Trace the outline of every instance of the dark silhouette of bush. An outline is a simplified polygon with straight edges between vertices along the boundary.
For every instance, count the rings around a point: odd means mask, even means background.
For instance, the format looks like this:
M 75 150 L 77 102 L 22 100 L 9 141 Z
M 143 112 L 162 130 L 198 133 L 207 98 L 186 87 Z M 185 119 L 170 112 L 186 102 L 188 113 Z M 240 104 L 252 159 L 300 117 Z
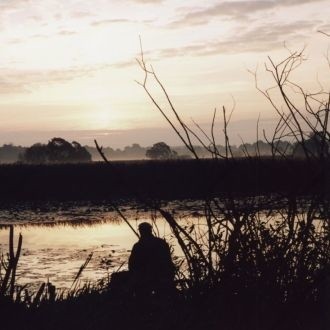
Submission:
M 151 148 L 146 151 L 146 157 L 152 159 L 172 159 L 177 157 L 177 155 L 176 151 L 172 150 L 166 143 L 162 142 L 157 142 L 159 143 L 155 143 Z
M 25 152 L 20 155 L 19 160 L 19 161 L 29 163 L 42 164 L 48 162 L 47 146 L 40 143 L 36 143 L 30 147 L 25 150 Z
M 315 158 L 329 157 L 330 151 L 330 141 L 328 137 L 323 138 L 323 132 L 313 132 L 309 134 L 309 138 L 305 140 L 305 151 L 302 144 L 300 143 L 296 143 L 294 147 L 293 153 L 294 157 L 306 158 L 306 151 L 307 151 L 309 155 Z
M 25 148 L 21 146 L 16 146 L 11 143 L 9 144 L 3 144 L 2 148 L 1 146 L 0 149 L 0 163 L 13 163 L 17 161 L 19 157 L 19 155 L 25 151 Z
M 39 164 L 52 163 L 73 163 L 90 162 L 92 159 L 90 154 L 85 147 L 81 146 L 78 142 L 74 141 L 71 143 L 62 138 L 54 138 L 49 141 L 47 145 L 39 143 L 33 145 L 29 148 L 27 148 L 20 158 L 20 161 L 27 163 Z

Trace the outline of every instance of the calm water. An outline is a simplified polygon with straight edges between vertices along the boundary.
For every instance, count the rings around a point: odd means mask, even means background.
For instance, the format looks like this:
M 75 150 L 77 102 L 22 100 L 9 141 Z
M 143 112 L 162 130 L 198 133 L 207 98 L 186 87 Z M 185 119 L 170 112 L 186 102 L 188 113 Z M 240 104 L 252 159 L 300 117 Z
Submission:
M 127 260 L 131 246 L 136 241 L 136 237 L 126 225 L 107 223 L 109 224 L 97 224 L 91 227 L 73 227 L 60 225 L 53 227 L 41 227 L 35 226 L 15 227 L 16 239 L 20 231 L 23 236 L 23 247 L 18 269 L 18 282 L 22 284 L 27 283 L 32 283 L 37 284 L 48 280 L 57 286 L 62 288 L 69 287 L 75 275 L 89 254 L 93 251 L 93 257 L 90 263 L 83 273 L 82 280 L 85 281 L 90 280 L 94 282 L 98 279 L 105 277 Z M 1 249 L 7 252 L 8 242 L 8 234 L 9 230 L 3 229 L 0 232 L 0 239 Z
M 95 282 L 99 279 L 107 277 L 118 268 L 125 269 L 132 245 L 136 242 L 137 238 L 125 222 L 119 219 L 116 214 L 104 205 L 95 206 L 89 205 L 53 205 L 49 204 L 42 207 L 38 205 L 22 205 L 18 208 L 7 207 L 0 210 L 1 225 L 0 230 L 0 250 L 5 254 L 8 250 L 8 239 L 9 229 L 5 225 L 14 224 L 15 246 L 20 232 L 23 236 L 23 247 L 18 267 L 18 284 L 24 284 L 28 283 L 35 288 L 41 283 L 49 280 L 59 288 L 69 288 L 77 272 L 90 253 L 94 254 L 88 266 L 84 271 L 81 278 L 82 282 L 90 281 Z M 137 212 L 134 207 L 125 207 L 121 208 L 135 229 L 141 221 L 151 221 L 152 214 L 145 211 Z M 169 239 L 169 230 L 162 220 L 157 219 L 157 226 L 160 236 L 165 236 Z
M 15 230 L 15 245 L 17 241 L 19 232 L 23 234 L 23 247 L 18 266 L 18 284 L 30 284 L 35 289 L 43 282 L 50 281 L 58 288 L 69 288 L 80 267 L 89 255 L 93 253 L 92 259 L 82 274 L 81 282 L 95 282 L 100 279 L 107 278 L 111 273 L 119 268 L 127 270 L 127 263 L 130 251 L 137 238 L 127 224 L 105 203 L 86 203 L 53 203 L 9 205 L 0 207 L 0 253 L 6 254 L 8 250 L 8 225 L 13 223 Z M 176 245 L 164 220 L 156 217 L 155 213 L 142 209 L 138 209 L 136 205 L 127 203 L 120 206 L 120 210 L 125 214 L 133 228 L 137 229 L 139 223 L 143 221 L 153 222 L 158 236 L 165 237 L 174 248 L 174 254 L 178 256 L 182 255 L 181 251 Z M 181 221 L 181 225 L 192 224 L 199 224 L 198 228 L 202 233 L 205 226 L 205 220 L 199 212 L 202 208 L 199 201 L 185 201 L 167 204 L 166 209 L 172 209 L 176 211 L 175 217 Z M 281 221 L 281 217 L 267 217 L 267 223 L 273 223 Z M 314 225 L 321 226 L 322 222 L 318 221 Z M 322 231 L 322 227 L 316 230 Z M 306 213 L 302 212 L 301 216 Z

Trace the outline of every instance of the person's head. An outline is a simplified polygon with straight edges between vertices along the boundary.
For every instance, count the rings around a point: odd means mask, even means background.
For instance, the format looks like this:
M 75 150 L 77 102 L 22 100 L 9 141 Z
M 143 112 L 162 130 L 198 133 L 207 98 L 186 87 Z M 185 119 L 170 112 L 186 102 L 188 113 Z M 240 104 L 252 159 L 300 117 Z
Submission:
M 140 233 L 141 237 L 145 237 L 153 235 L 152 234 L 152 228 L 151 224 L 147 223 L 148 222 L 144 222 L 140 224 L 139 223 L 138 229 Z

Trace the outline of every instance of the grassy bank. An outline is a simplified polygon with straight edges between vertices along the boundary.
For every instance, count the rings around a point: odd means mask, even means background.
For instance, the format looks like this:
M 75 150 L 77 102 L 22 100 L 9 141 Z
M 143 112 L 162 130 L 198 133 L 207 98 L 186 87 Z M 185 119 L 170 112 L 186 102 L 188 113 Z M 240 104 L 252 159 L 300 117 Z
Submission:
M 324 309 L 324 305 L 309 301 L 297 305 L 291 304 L 284 304 L 280 306 L 259 300 L 257 304 L 255 295 L 246 296 L 238 303 L 240 296 L 233 297 L 221 296 L 219 291 L 215 299 L 214 294 L 205 295 L 201 298 L 197 297 L 190 297 L 189 293 L 178 297 L 175 301 L 153 300 L 146 304 L 133 299 L 129 301 L 119 301 L 112 298 L 110 294 L 96 292 L 70 301 L 66 301 L 49 304 L 33 310 L 27 310 L 20 306 L 16 306 L 8 310 L 2 306 L 2 315 L 1 326 L 3 330 L 16 329 L 37 330 L 78 329 L 151 329 L 172 330 L 207 329 L 211 330 L 220 329 L 229 330 L 258 329 L 267 330 L 275 329 L 327 330 L 329 325 L 328 311 Z
M 268 196 L 262 198 L 234 199 L 229 195 L 219 199 L 206 200 L 202 207 L 205 221 L 197 222 L 192 219 L 184 225 L 175 219 L 175 214 L 162 209 L 158 210 L 171 226 L 173 236 L 184 251 L 183 258 L 175 258 L 177 294 L 170 297 L 166 296 L 161 297 L 153 296 L 142 300 L 124 290 L 116 294 L 109 289 L 107 281 L 92 287 L 86 286 L 81 289 L 77 287 L 68 295 L 64 296 L 46 283 L 39 291 L 32 294 L 26 293 L 24 287 L 18 286 L 12 280 L 19 250 L 14 248 L 15 239 L 11 238 L 9 255 L 3 250 L 2 270 L 8 271 L 9 265 L 12 269 L 5 285 L 5 273 L 1 273 L 0 286 L 5 288 L 0 296 L 1 329 L 133 329 L 186 329 L 265 330 L 278 329 L 327 330 L 330 324 L 329 314 L 330 280 L 329 199 L 319 196 L 301 199 L 291 196 L 284 198 Z

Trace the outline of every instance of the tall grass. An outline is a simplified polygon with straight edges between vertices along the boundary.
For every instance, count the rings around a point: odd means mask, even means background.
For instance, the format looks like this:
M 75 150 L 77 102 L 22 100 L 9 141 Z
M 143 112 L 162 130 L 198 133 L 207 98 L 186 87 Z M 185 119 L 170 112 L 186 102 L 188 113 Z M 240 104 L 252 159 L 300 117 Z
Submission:
M 311 94 L 290 80 L 291 73 L 302 61 L 304 53 L 292 53 L 277 65 L 270 58 L 267 70 L 274 78 L 275 86 L 282 97 L 285 109 L 275 103 L 269 90 L 262 91 L 279 115 L 278 123 L 271 138 L 264 136 L 272 147 L 274 163 L 279 157 L 287 166 L 287 171 L 294 172 L 286 153 L 278 150 L 279 141 L 287 137 L 299 142 L 304 153 L 306 164 L 319 163 L 318 173 L 312 173 L 309 166 L 305 176 L 314 177 L 318 184 L 317 189 L 309 185 L 315 180 L 307 180 L 286 190 L 270 194 L 255 190 L 242 196 L 229 188 L 231 183 L 225 180 L 226 176 L 232 169 L 236 161 L 232 156 L 228 134 L 228 128 L 231 115 L 222 109 L 223 130 L 226 150 L 218 150 L 215 135 L 217 112 L 213 115 L 210 135 L 197 125 L 192 129 L 181 118 L 162 83 L 152 68 L 147 66 L 142 51 L 140 62 L 144 75 L 141 85 L 156 107 L 195 158 L 196 163 L 200 168 L 199 176 L 209 181 L 209 189 L 203 192 L 203 217 L 199 222 L 195 220 L 180 221 L 176 213 L 158 203 L 143 196 L 142 190 L 136 189 L 137 200 L 143 205 L 159 213 L 170 226 L 173 237 L 181 248 L 184 257 L 177 259 L 177 284 L 181 293 L 170 302 L 153 299 L 142 303 L 131 298 L 117 301 L 111 298 L 111 293 L 86 287 L 82 295 L 72 295 L 73 300 L 59 299 L 55 309 L 60 311 L 57 315 L 61 321 L 69 317 L 62 306 L 68 307 L 68 302 L 75 302 L 69 309 L 72 316 L 79 317 L 63 326 L 67 328 L 112 328 L 131 328 L 140 326 L 149 329 L 238 329 L 329 329 L 329 318 L 330 257 L 329 142 L 330 135 L 328 125 L 330 94 L 322 92 Z M 208 151 L 216 168 L 219 158 L 223 160 L 222 175 L 213 178 L 227 186 L 226 194 L 219 195 L 213 189 L 212 175 L 206 173 L 194 148 L 196 140 Z M 169 115 L 148 89 L 148 79 L 152 78 L 169 104 Z M 38 306 L 52 322 L 43 322 L 39 329 L 45 324 L 57 324 L 53 311 L 45 301 Z M 320 148 L 318 153 L 311 152 L 308 146 L 308 138 L 312 133 L 317 137 Z M 295 87 L 304 101 L 304 109 L 300 108 L 287 90 Z M 258 169 L 265 165 L 257 154 L 257 158 L 247 157 L 258 178 Z M 113 167 L 96 144 L 101 155 L 109 166 L 109 171 L 114 171 Z M 46 285 L 36 295 L 41 302 Z M 124 213 L 115 205 L 122 219 L 128 223 Z M 10 281 L 6 280 L 9 296 L 11 291 Z
M 265 69 L 273 77 L 274 86 L 263 91 L 259 86 L 256 72 L 256 87 L 268 100 L 278 116 L 278 122 L 270 138 L 263 132 L 264 137 L 271 147 L 273 161 L 282 160 L 287 167 L 286 171 L 294 173 L 286 152 L 277 148 L 283 139 L 290 139 L 299 145 L 304 155 L 306 167 L 305 178 L 289 190 L 265 195 L 257 190 L 240 198 L 229 188 L 227 193 L 219 197 L 212 189 L 213 185 L 210 181 L 210 190 L 204 194 L 204 220 L 200 223 L 192 222 L 184 225 L 177 219 L 175 214 L 157 205 L 153 206 L 168 223 L 176 240 L 183 252 L 184 258 L 177 273 L 183 290 L 203 313 L 202 318 L 206 323 L 210 319 L 228 329 L 272 329 L 279 328 L 316 329 L 330 325 L 326 316 L 329 282 L 330 257 L 329 198 L 330 133 L 328 128 L 330 107 L 330 93 L 322 90 L 312 94 L 291 79 L 292 73 L 304 60 L 304 52 L 290 52 L 288 57 L 276 64 L 270 57 Z M 226 108 L 222 107 L 222 119 L 225 150 L 219 150 L 216 135 L 217 109 L 214 113 L 209 134 L 197 124 L 193 128 L 188 126 L 177 111 L 166 89 L 151 66 L 147 66 L 141 45 L 141 56 L 138 61 L 145 76 L 140 84 L 155 106 L 199 164 L 202 164 L 193 146 L 196 141 L 208 151 L 216 166 L 219 158 L 225 161 L 222 177 L 217 176 L 213 179 L 231 186 L 225 178 L 236 161 L 231 151 L 228 130 L 231 114 L 227 114 Z M 247 156 L 257 171 L 264 166 L 259 153 L 256 157 Z M 152 93 L 150 85 L 158 87 L 161 95 L 167 103 L 157 101 L 157 97 Z M 212 181 L 201 165 L 199 177 Z M 318 172 L 313 173 L 308 164 L 318 163 Z M 278 103 L 272 93 L 276 89 L 283 101 Z M 317 145 L 317 152 L 311 149 L 310 137 Z M 140 196 L 141 202 L 152 207 L 149 201 Z M 257 123 L 257 137 L 260 132 Z M 108 162 L 96 144 L 101 155 Z M 280 178 L 282 173 L 275 173 Z
M 22 237 L 21 233 L 19 236 L 16 253 L 14 247 L 14 231 L 13 226 L 9 226 L 9 252 L 6 257 L 1 252 L 0 263 L 0 300 L 6 297 L 13 301 L 16 287 L 16 274 L 18 262 L 20 256 L 22 245 Z M 17 294 L 18 298 L 20 295 L 20 291 L 18 291 Z

